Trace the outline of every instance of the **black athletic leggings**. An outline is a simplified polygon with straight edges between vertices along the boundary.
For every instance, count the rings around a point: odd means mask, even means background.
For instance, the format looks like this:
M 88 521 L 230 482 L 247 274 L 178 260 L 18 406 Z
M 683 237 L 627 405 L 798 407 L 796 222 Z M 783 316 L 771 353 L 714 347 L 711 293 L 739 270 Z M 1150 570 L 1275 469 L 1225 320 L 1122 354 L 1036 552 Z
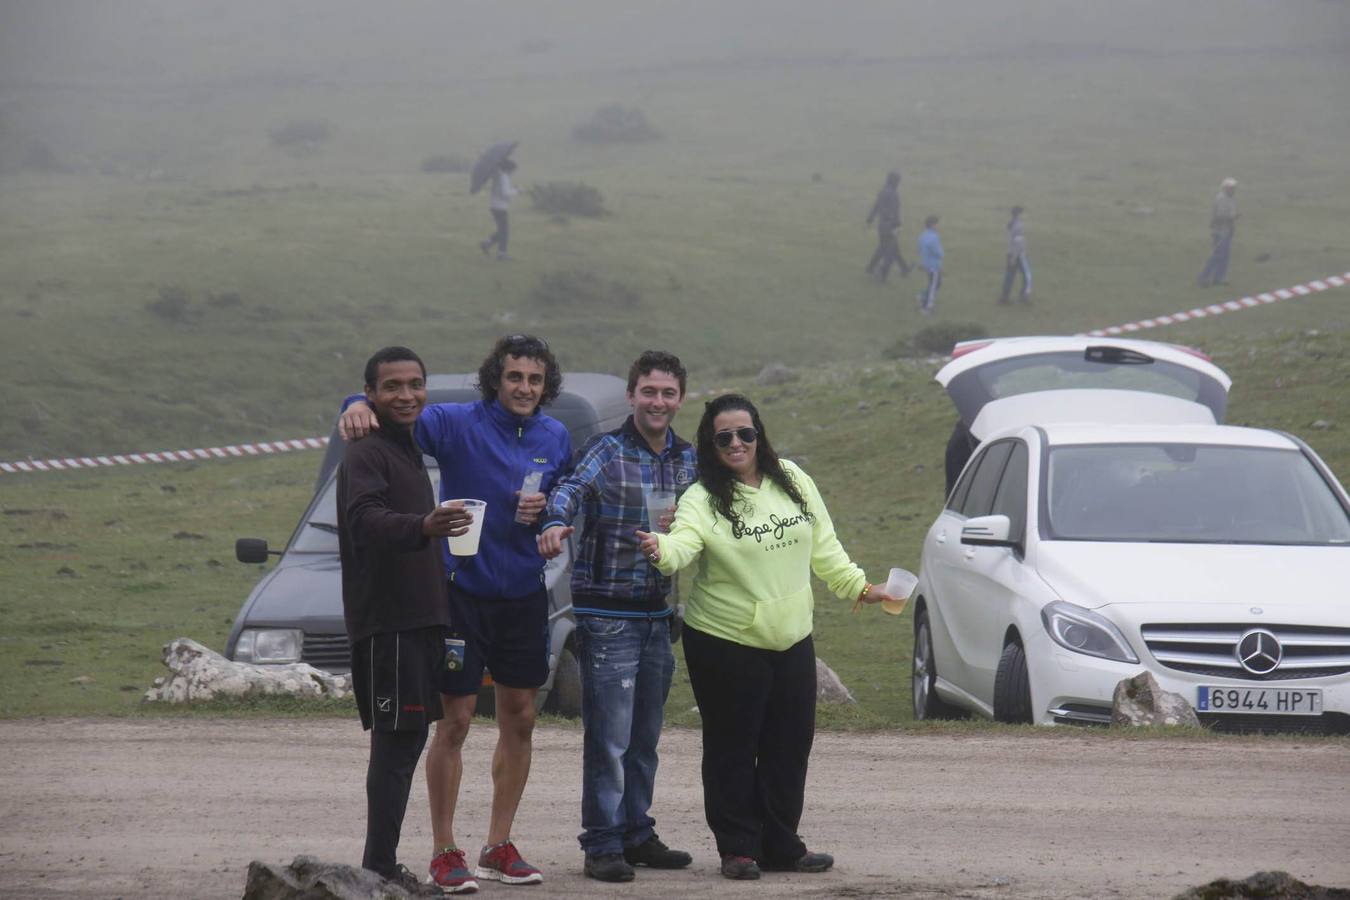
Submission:
M 393 874 L 397 863 L 397 850 L 415 769 L 428 737 L 428 728 L 417 731 L 371 731 L 371 749 L 366 782 L 367 806 L 367 830 L 362 866 L 387 878 Z

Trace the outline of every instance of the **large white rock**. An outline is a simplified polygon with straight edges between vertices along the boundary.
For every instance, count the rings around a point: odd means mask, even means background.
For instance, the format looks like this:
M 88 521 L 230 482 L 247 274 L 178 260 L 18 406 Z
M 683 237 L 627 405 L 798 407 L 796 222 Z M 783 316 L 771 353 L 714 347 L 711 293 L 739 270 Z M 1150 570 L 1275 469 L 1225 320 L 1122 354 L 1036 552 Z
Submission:
M 170 670 L 169 676 L 157 678 L 143 698 L 145 702 L 189 703 L 225 697 L 250 697 L 278 695 L 343 698 L 351 695 L 351 676 L 330 674 L 303 663 L 280 666 L 265 666 L 233 662 L 189 638 L 176 638 L 163 647 L 163 661 Z

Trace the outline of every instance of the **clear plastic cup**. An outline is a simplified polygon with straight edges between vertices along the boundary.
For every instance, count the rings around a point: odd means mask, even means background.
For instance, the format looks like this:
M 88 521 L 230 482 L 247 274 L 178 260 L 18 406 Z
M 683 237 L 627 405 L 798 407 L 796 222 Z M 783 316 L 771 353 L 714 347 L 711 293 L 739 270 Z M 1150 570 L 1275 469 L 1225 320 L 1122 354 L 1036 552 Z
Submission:
M 449 551 L 452 555 L 461 556 L 471 556 L 477 553 L 486 511 L 486 505 L 485 501 L 474 499 L 445 500 L 441 505 L 448 506 L 455 504 L 462 504 L 473 516 L 473 520 L 466 534 L 459 536 L 448 536 L 446 539 Z
M 663 527 L 661 523 L 662 518 L 669 515 L 676 504 L 676 494 L 672 491 L 664 491 L 652 490 L 645 495 L 646 508 L 648 521 L 651 531 L 664 533 L 668 531 L 668 527 Z
M 544 472 L 537 470 L 533 470 L 526 474 L 520 489 L 520 497 L 523 498 L 528 495 L 538 493 Z M 532 521 L 528 519 L 518 510 L 513 521 L 523 524 L 532 524 Z
M 888 579 L 885 586 L 885 593 L 894 598 L 894 602 L 890 601 L 883 601 L 881 607 L 886 612 L 893 615 L 898 615 L 905 609 L 909 597 L 918 581 L 917 576 L 907 570 L 898 567 L 890 569 Z

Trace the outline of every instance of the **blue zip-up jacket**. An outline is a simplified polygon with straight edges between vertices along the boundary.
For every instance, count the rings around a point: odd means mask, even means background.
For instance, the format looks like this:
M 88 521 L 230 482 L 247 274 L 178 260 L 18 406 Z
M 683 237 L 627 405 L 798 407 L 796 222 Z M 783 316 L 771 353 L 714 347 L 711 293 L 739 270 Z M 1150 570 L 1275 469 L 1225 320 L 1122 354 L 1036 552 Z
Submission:
M 578 556 L 573 565 L 572 588 L 574 612 L 608 616 L 668 615 L 665 598 L 670 589 L 670 578 L 661 574 L 641 555 L 635 531 L 652 529 L 646 515 L 645 494 L 651 490 L 669 490 L 681 493 L 696 480 L 696 449 L 668 431 L 666 448 L 658 455 L 652 451 L 630 416 L 619 429 L 594 437 L 583 450 L 570 473 L 560 479 L 550 495 L 543 519 L 543 528 L 570 524 L 580 511 L 585 517 Z
M 943 265 L 943 250 L 939 234 L 936 230 L 929 228 L 923 231 L 918 240 L 918 248 L 923 268 L 930 272 L 941 272 Z
M 525 418 L 507 412 L 495 401 L 431 404 L 421 412 L 414 428 L 414 439 L 423 452 L 437 459 L 440 470 L 439 500 L 474 498 L 486 501 L 487 509 L 477 555 L 453 557 L 442 540 L 442 554 L 449 579 L 473 595 L 485 598 L 521 599 L 544 586 L 544 560 L 536 547 L 537 526 L 515 523 L 517 495 L 527 471 L 544 472 L 540 490 L 546 494 L 568 468 L 572 452 L 570 436 L 564 424 L 540 412 Z M 344 406 L 364 396 L 352 395 Z

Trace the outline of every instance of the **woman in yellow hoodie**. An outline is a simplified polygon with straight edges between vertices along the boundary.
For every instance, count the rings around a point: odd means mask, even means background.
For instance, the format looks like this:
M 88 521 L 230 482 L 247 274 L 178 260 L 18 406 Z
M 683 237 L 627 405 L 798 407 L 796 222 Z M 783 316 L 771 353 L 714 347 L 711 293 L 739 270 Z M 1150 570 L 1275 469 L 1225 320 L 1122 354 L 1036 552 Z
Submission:
M 830 854 L 809 851 L 796 831 L 802 813 L 806 771 L 814 734 L 816 674 L 812 637 L 813 614 L 812 571 L 840 598 L 869 604 L 890 599 L 880 587 L 872 585 L 842 549 L 816 484 L 796 465 L 775 455 L 756 408 L 747 398 L 732 393 L 708 402 L 697 432 L 699 480 L 682 496 L 669 534 L 638 532 L 644 554 L 665 575 L 698 561 L 693 586 L 685 609 L 684 655 L 704 727 L 702 768 L 706 819 L 715 836 L 725 878 L 758 879 L 762 869 L 823 873 L 834 863 Z

